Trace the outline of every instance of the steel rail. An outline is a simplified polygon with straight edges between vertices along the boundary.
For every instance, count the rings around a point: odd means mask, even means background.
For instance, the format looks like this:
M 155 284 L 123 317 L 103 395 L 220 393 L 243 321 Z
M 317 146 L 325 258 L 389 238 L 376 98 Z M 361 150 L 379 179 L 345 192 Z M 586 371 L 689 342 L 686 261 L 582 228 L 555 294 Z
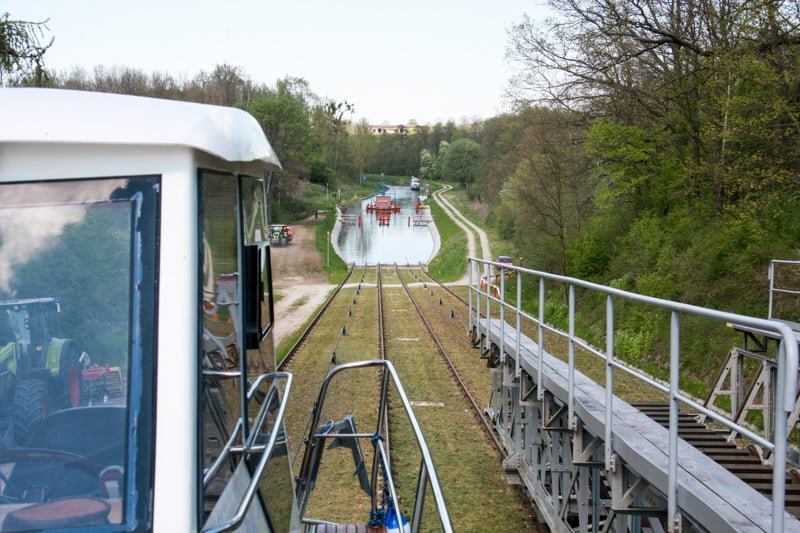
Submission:
M 391 362 L 386 360 L 370 360 L 345 363 L 329 370 L 323 381 L 312 411 L 312 428 L 319 426 L 319 421 L 324 405 L 330 383 L 337 374 L 353 369 L 381 366 L 383 370 L 383 389 L 385 392 L 389 379 L 393 383 L 400 401 L 408 419 L 422 459 L 420 480 L 428 479 L 443 533 L 453 533 L 453 528 L 439 480 L 427 443 L 414 413 L 407 395 Z M 302 501 L 300 509 L 300 516 L 305 515 L 305 508 L 308 502 L 308 486 L 300 484 L 297 489 L 297 495 Z M 304 459 L 300 472 L 300 479 L 308 481 L 313 459 L 311 455 L 307 455 Z M 418 530 L 420 524 L 416 522 L 411 524 L 412 531 Z M 312 429 L 308 436 L 309 443 L 314 442 Z M 398 510 L 400 508 L 396 499 L 393 503 Z
M 486 432 L 501 455 L 502 458 L 505 454 L 505 450 L 502 444 L 495 434 L 491 426 L 484 416 L 480 407 L 455 366 L 446 349 L 408 287 L 405 281 L 400 275 L 399 269 L 395 263 L 395 268 L 398 278 L 422 322 L 438 349 L 445 362 L 458 383 L 463 393 L 471 405 L 475 413 L 483 425 Z
M 288 365 L 291 360 L 298 351 L 329 307 L 332 302 L 349 279 L 355 269 L 354 263 L 349 269 L 346 275 L 318 310 L 306 328 L 297 340 L 287 352 L 286 356 L 283 359 L 277 366 L 277 370 L 284 370 Z
M 431 280 L 459 301 L 465 306 L 469 307 L 469 303 L 462 297 L 456 293 L 454 291 L 437 279 L 426 270 L 422 269 L 420 270 Z
M 386 341 L 384 309 L 383 302 L 382 266 L 379 262 L 376 268 L 376 279 L 378 306 L 378 329 L 379 359 L 386 360 Z M 387 403 L 383 417 L 383 422 L 381 430 L 384 436 L 386 453 L 385 452 L 387 470 L 391 468 L 391 450 L 390 441 L 389 418 L 390 413 L 388 403 Z

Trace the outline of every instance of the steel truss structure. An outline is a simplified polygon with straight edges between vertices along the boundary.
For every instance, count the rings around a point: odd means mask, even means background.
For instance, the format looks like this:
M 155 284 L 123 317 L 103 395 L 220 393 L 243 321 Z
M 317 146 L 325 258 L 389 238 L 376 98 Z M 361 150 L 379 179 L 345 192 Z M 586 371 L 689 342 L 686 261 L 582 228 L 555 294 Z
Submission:
M 472 258 L 468 260 L 470 320 L 468 330 L 474 345 L 492 369 L 493 389 L 486 413 L 505 448 L 504 466 L 510 482 L 523 485 L 540 518 L 554 531 L 606 532 L 675 531 L 800 531 L 800 522 L 784 512 L 787 426 L 797 401 L 798 347 L 794 334 L 785 324 L 652 298 L 566 277 Z M 684 314 L 770 331 L 780 342 L 772 381 L 776 384 L 771 416 L 773 421 L 765 434 L 758 434 L 694 400 L 680 391 L 680 321 Z M 771 502 L 677 435 L 681 405 L 756 443 L 774 457 Z M 662 383 L 614 359 L 614 304 L 620 300 L 631 300 L 670 313 L 670 383 Z M 614 371 L 623 371 L 669 397 L 669 426 L 665 428 L 614 395 Z M 575 335 L 576 289 L 606 294 L 606 350 L 596 349 Z M 561 331 L 548 324 L 545 315 L 545 281 L 569 294 L 569 332 Z M 605 361 L 606 373 L 602 386 L 592 381 L 575 369 L 575 348 L 589 352 Z M 531 316 L 522 309 L 522 277 L 538 282 L 538 316 Z M 565 338 L 569 347 L 565 362 L 547 353 L 544 332 Z M 522 334 L 523 319 L 538 328 L 537 343 Z M 506 300 L 505 283 L 516 278 L 516 304 Z M 494 276 L 499 282 L 499 294 L 484 288 Z M 507 313 L 516 318 L 515 326 L 506 322 Z
M 503 463 L 509 482 L 526 486 L 540 518 L 554 531 L 613 532 L 667 531 L 667 502 L 664 496 L 617 457 L 612 470 L 605 469 L 603 437 L 594 434 L 578 419 L 573 430 L 569 426 L 567 405 L 549 391 L 543 391 L 542 399 L 538 400 L 536 380 L 524 370 L 516 379 L 513 359 L 508 357 L 492 371 L 493 383 L 491 403 L 486 410 L 508 454 Z M 704 530 L 684 517 L 679 527 L 686 530 Z

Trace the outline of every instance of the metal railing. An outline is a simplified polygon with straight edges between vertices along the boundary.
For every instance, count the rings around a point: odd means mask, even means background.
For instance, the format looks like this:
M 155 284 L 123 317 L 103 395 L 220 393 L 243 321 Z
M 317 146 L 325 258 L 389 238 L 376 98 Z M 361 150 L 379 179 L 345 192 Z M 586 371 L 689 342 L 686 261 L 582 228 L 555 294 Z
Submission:
M 415 506 L 410 523 L 411 533 L 418 533 L 421 527 L 426 483 L 429 482 L 434 499 L 442 531 L 452 533 L 453 529 L 444 498 L 430 452 L 405 391 L 393 366 L 388 360 L 369 360 L 342 364 L 330 370 L 323 381 L 314 407 L 303 461 L 298 478 L 297 492 L 300 503 L 300 516 L 304 523 L 325 523 L 318 520 L 308 519 L 304 517 L 309 498 L 312 491 L 315 466 L 319 464 L 326 439 L 369 439 L 375 447 L 370 482 L 372 511 L 376 511 L 378 494 L 376 490 L 380 465 L 384 466 L 385 483 L 388 484 L 391 502 L 399 516 L 400 510 L 387 459 L 388 454 L 384 447 L 385 441 L 380 438 L 387 404 L 389 378 L 391 378 L 409 421 L 422 458 L 418 475 Z M 329 434 L 317 432 L 327 393 L 331 380 L 340 373 L 349 370 L 370 367 L 383 367 L 376 433 Z
M 222 524 L 204 529 L 202 533 L 220 533 L 233 530 L 240 526 L 245 517 L 257 491 L 259 483 L 271 456 L 278 436 L 282 429 L 285 412 L 293 378 L 291 374 L 286 372 L 274 372 L 260 375 L 251 385 L 247 392 L 247 401 L 252 400 L 260 386 L 268 380 L 273 382 L 254 420 L 253 429 L 247 439 L 237 446 L 236 442 L 243 438 L 243 419 L 239 418 L 225 446 L 213 464 L 203 474 L 203 487 L 204 491 L 221 467 L 232 454 L 246 457 L 250 455 L 260 455 L 259 460 L 234 515 Z M 258 441 L 262 436 L 261 430 L 268 418 L 269 412 L 274 405 L 274 400 L 279 400 L 278 411 L 275 417 L 266 443 Z M 286 383 L 281 398 L 278 392 L 277 383 L 279 379 L 285 379 Z
M 770 285 L 769 286 L 769 297 L 768 318 L 771 319 L 775 318 L 773 314 L 774 298 L 775 294 L 789 294 L 797 296 L 800 295 L 800 290 L 788 289 L 789 288 L 776 287 L 775 265 L 791 265 L 800 266 L 800 261 L 790 260 L 771 260 L 769 266 L 768 277 Z
M 477 322 L 478 338 L 489 338 L 492 301 L 503 310 L 510 309 L 538 326 L 537 393 L 539 401 L 543 398 L 543 365 L 545 350 L 544 331 L 566 338 L 568 342 L 568 421 L 571 428 L 575 427 L 574 405 L 575 401 L 575 347 L 579 347 L 604 360 L 606 365 L 605 386 L 604 456 L 606 469 L 614 468 L 614 451 L 612 446 L 614 370 L 620 370 L 669 396 L 668 482 L 667 487 L 667 523 L 669 529 L 679 529 L 680 516 L 677 508 L 678 432 L 679 407 L 683 404 L 760 445 L 773 453 L 772 506 L 772 532 L 783 532 L 785 495 L 787 432 L 787 420 L 795 405 L 798 375 L 798 342 L 792 329 L 785 323 L 719 311 L 633 293 L 570 277 L 469 257 L 468 262 L 470 332 Z M 703 406 L 680 390 L 680 328 L 682 315 L 690 315 L 727 323 L 738 324 L 773 332 L 781 339 L 778 352 L 778 385 L 774 411 L 774 435 L 771 441 Z M 630 301 L 670 312 L 670 343 L 669 382 L 665 385 L 643 372 L 617 361 L 614 354 L 615 340 L 614 308 L 616 300 Z M 603 352 L 575 336 L 575 291 L 576 287 L 606 295 L 606 348 Z M 547 280 L 568 286 L 568 333 L 545 323 L 545 299 Z M 539 291 L 538 317 L 533 317 L 522 310 L 522 274 L 538 279 Z M 516 304 L 512 305 L 505 301 L 505 279 L 507 271 L 517 274 Z M 480 265 L 485 267 L 486 276 L 485 291 L 481 289 Z M 500 281 L 498 296 L 492 294 L 492 280 Z M 499 350 L 503 360 L 505 335 L 501 333 Z M 517 318 L 516 344 L 519 351 L 521 331 Z M 515 373 L 519 376 L 520 357 L 516 357 Z M 473 313 L 473 291 L 478 302 Z M 481 319 L 482 306 L 486 319 Z M 478 272 L 476 286 L 474 270 Z

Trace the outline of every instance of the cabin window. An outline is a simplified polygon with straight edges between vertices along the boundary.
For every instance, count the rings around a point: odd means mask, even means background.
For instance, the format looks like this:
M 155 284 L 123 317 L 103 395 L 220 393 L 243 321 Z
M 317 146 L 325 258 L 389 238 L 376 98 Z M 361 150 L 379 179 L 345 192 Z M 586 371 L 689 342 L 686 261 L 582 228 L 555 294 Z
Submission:
M 201 175 L 201 218 L 203 257 L 201 274 L 202 308 L 202 369 L 204 373 L 202 396 L 201 442 L 203 471 L 208 471 L 222 452 L 241 410 L 240 382 L 238 378 L 241 351 L 236 326 L 240 321 L 239 305 L 238 200 L 237 180 L 234 176 L 205 171 Z M 219 475 L 203 484 L 203 522 L 221 494 L 230 477 L 230 469 L 222 469 Z M 230 372 L 234 377 L 225 377 L 223 372 Z
M 289 450 L 282 431 L 274 426 L 274 415 L 283 396 L 283 390 L 274 379 L 262 381 L 257 393 L 249 401 L 243 396 L 249 384 L 256 382 L 258 376 L 276 370 L 272 331 L 272 292 L 265 188 L 263 179 L 200 171 L 202 241 L 203 245 L 202 286 L 202 410 L 202 502 L 201 523 L 218 525 L 227 519 L 232 507 L 241 502 L 243 484 L 249 483 L 258 459 L 258 453 L 251 454 L 243 462 L 240 455 L 226 453 L 226 443 L 240 444 L 255 432 L 259 441 L 265 441 L 272 430 L 281 432 L 263 476 L 258 482 L 257 501 L 250 506 L 245 523 L 279 533 L 288 532 L 293 510 L 294 490 L 289 463 Z M 257 428 L 258 414 L 265 403 L 267 415 Z M 249 416 L 239 417 L 243 411 Z
M 270 251 L 269 245 L 270 239 L 270 229 L 267 219 L 266 198 L 263 180 L 244 176 L 241 180 L 243 215 L 243 232 L 246 245 L 258 247 L 258 256 L 260 285 L 259 289 L 260 293 L 258 298 L 260 307 L 259 342 L 259 350 L 248 353 L 249 363 L 256 370 L 261 372 L 274 371 L 276 367 L 272 330 L 273 321 L 272 312 L 272 294 Z
M 148 495 L 151 487 L 152 419 L 155 351 L 158 177 L 143 177 L 0 184 L 0 451 L 0 530 L 5 531 L 106 527 L 115 531 L 146 528 L 150 518 Z

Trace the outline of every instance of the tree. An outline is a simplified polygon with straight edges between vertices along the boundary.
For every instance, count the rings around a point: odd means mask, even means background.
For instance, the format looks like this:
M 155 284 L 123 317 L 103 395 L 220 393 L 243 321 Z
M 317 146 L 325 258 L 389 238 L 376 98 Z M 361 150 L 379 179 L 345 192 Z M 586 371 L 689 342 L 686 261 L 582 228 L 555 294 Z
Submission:
M 477 174 L 480 146 L 474 140 L 467 138 L 462 138 L 453 142 L 446 151 L 442 167 L 443 176 L 449 179 L 458 181 L 461 186 L 469 190 L 474 181 Z
M 516 169 L 507 181 L 503 191 L 503 202 L 507 209 L 507 216 L 514 221 L 515 239 L 526 257 L 530 257 L 537 266 L 551 269 L 563 274 L 567 272 L 568 250 L 580 237 L 583 226 L 591 213 L 593 193 L 595 189 L 587 158 L 580 143 L 582 130 L 568 113 L 542 109 L 534 109 L 527 112 L 526 123 L 520 142 L 520 150 L 523 155 Z
M 46 52 L 53 44 L 53 38 L 43 44 L 48 21 L 36 22 L 10 20 L 8 13 L 4 13 L 0 18 L 0 86 L 6 86 L 8 83 L 42 85 L 48 81 L 49 77 L 45 69 L 43 57 Z
M 294 177 L 306 176 L 308 172 L 310 135 L 311 133 L 309 115 L 303 93 L 291 92 L 305 85 L 294 79 L 287 79 L 277 83 L 275 90 L 268 90 L 253 99 L 247 109 L 258 121 L 281 161 L 284 169 L 284 173 Z
M 427 148 L 423 148 L 420 152 L 420 161 L 419 172 L 418 172 L 420 179 L 427 180 L 431 179 L 433 177 L 434 169 L 434 157 Z
M 695 2 L 674 2 L 670 0 L 552 0 L 551 5 L 558 14 L 544 29 L 527 18 L 512 28 L 509 55 L 521 68 L 508 90 L 520 106 L 536 102 L 572 109 L 577 109 L 627 125 L 663 128 L 671 133 L 671 147 L 683 163 L 691 187 L 685 192 L 703 200 L 709 198 L 718 213 L 733 207 L 742 194 L 776 188 L 795 195 L 791 175 L 798 164 L 795 147 L 798 128 L 797 102 L 800 98 L 798 71 L 798 46 L 800 42 L 800 14 L 795 3 L 778 0 L 702 0 Z
M 352 148 L 352 152 L 355 158 L 355 164 L 358 170 L 358 174 L 359 178 L 365 174 L 365 166 L 374 151 L 374 139 L 370 132 L 368 120 L 362 118 L 359 122 L 355 124 L 353 134 L 349 137 Z
M 438 180 L 442 179 L 444 176 L 444 172 L 443 167 L 447 152 L 450 147 L 450 142 L 443 140 L 439 141 L 437 154 L 434 160 L 433 179 Z

